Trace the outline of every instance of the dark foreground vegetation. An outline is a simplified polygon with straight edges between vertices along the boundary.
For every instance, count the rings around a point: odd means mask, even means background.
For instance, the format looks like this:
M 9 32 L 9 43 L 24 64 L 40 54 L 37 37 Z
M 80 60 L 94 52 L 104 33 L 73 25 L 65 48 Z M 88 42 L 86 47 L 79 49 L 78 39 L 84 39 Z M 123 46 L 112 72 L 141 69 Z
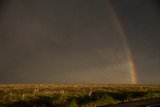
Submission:
M 79 85 L 75 84 L 27 84 L 9 84 L 5 85 L 1 84 L 0 87 L 0 107 L 78 107 L 90 107 L 101 106 L 111 104 L 116 104 L 124 102 L 132 101 L 137 100 L 155 98 L 159 98 L 160 96 L 160 86 L 150 85 L 109 85 L 101 84 L 103 85 L 91 84 L 83 84 Z

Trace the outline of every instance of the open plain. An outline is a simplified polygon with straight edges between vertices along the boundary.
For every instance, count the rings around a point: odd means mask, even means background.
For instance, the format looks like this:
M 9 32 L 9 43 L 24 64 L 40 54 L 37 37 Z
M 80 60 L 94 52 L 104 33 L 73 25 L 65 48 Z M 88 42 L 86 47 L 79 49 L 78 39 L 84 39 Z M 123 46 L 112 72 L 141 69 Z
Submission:
M 158 85 L 140 85 L 120 84 L 1 84 L 0 87 L 0 107 L 52 107 L 75 107 L 79 106 L 86 107 L 107 106 L 106 105 L 123 103 L 128 102 L 137 101 L 145 99 L 160 98 L 160 86 Z

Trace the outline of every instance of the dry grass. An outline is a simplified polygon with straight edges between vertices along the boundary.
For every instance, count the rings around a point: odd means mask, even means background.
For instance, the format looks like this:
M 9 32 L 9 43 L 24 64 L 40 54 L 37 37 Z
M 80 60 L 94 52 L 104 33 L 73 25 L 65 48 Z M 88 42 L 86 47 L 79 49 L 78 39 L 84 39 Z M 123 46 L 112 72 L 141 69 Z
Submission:
M 135 100 L 152 98 L 156 98 L 160 97 L 160 86 L 152 85 L 116 85 L 96 84 L 1 84 L 0 87 L 0 106 L 12 106 L 18 107 L 16 106 L 23 107 L 25 106 L 30 107 L 41 107 L 39 106 L 46 107 L 52 107 L 57 106 L 61 107 L 61 106 L 65 107 L 65 106 L 69 107 L 84 106 L 91 106 L 89 107 L 111 104 L 116 104 L 122 102 Z

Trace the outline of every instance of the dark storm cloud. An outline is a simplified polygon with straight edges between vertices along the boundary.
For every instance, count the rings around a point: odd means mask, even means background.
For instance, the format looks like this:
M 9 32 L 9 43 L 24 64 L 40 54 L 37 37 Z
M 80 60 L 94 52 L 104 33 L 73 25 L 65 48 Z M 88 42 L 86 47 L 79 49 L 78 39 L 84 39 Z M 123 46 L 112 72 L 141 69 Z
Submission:
M 104 2 L 88 1 L 78 1 L 80 0 L 72 1 L 33 1 L 29 0 L 27 1 L 17 0 L 8 2 L 1 14 L 1 63 L 1 81 L 8 82 L 59 82 L 57 83 L 66 82 L 99 82 L 99 83 L 107 81 L 110 82 L 115 82 L 123 77 L 128 76 L 128 70 L 126 58 L 126 53 L 125 55 L 123 44 L 118 36 L 110 36 L 113 35 L 117 35 L 116 30 L 110 21 L 112 17 L 108 13 L 109 13 Z M 124 74 L 120 76 L 118 78 L 112 81 L 110 77 L 116 77 L 117 72 L 121 72 Z M 127 78 L 121 81 L 127 82 L 131 81 Z M 108 75 L 112 73 L 109 71 L 112 71 L 114 75 L 112 76 Z M 120 54 L 116 54 L 118 50 Z M 115 66 L 120 66 L 116 68 Z
M 71 0 L 67 1 L 63 0 L 9 0 L 11 1 L 1 3 L 0 20 L 0 52 L 1 50 L 0 59 L 0 82 L 9 83 L 7 82 L 15 83 L 30 82 L 45 83 L 49 82 L 52 83 L 75 82 L 100 83 L 130 83 L 130 75 L 127 57 L 125 50 L 124 44 L 115 24 L 110 9 L 107 5 L 108 1 L 102 0 L 103 1 L 91 0 Z M 116 1 L 112 3 L 119 8 L 119 14 L 121 14 L 124 19 L 123 21 L 127 28 L 129 41 L 136 57 L 136 59 L 143 55 L 146 51 L 151 53 L 151 49 L 155 50 L 159 49 L 158 44 L 159 38 L 147 36 L 140 36 L 140 35 L 148 35 L 153 32 L 158 33 L 157 28 L 159 28 L 158 23 L 147 21 L 151 18 L 153 18 L 157 11 L 152 9 L 148 2 L 142 7 L 143 9 L 139 12 L 137 7 L 144 2 L 133 2 L 136 6 L 137 11 L 131 3 L 122 0 L 122 2 Z M 150 63 L 154 63 L 153 61 L 159 61 L 158 59 L 151 61 L 152 58 L 147 59 L 149 54 L 144 55 L 144 60 L 138 60 L 137 62 L 140 66 L 141 61 L 146 61 L 150 60 Z M 153 26 L 154 30 L 150 27 L 146 27 L 145 24 L 137 25 L 141 21 Z M 149 40 L 154 41 L 152 46 L 148 44 L 146 45 L 144 40 Z M 148 13 L 152 15 L 148 19 L 142 20 Z M 144 74 L 144 68 L 137 68 L 142 69 L 140 73 Z M 132 35 L 133 27 L 131 24 L 134 24 L 134 29 L 136 29 Z M 140 15 L 133 19 L 132 16 L 136 15 Z M 147 50 L 145 50 L 144 46 L 149 46 Z M 133 13 L 128 12 L 128 7 Z M 159 69 L 156 64 L 155 70 Z M 159 21 L 157 15 L 155 20 Z M 138 36 L 131 36 L 136 33 Z M 147 12 L 143 11 L 148 8 Z M 139 40 L 139 38 L 143 38 L 143 40 Z M 146 75 L 150 71 L 146 71 Z M 158 46 L 153 49 L 153 46 Z M 154 52 L 159 54 L 159 51 Z M 153 82 L 158 80 L 153 79 Z M 135 50 L 140 48 L 142 50 Z M 157 42 L 157 45 L 153 44 Z M 137 30 L 138 28 L 142 30 Z

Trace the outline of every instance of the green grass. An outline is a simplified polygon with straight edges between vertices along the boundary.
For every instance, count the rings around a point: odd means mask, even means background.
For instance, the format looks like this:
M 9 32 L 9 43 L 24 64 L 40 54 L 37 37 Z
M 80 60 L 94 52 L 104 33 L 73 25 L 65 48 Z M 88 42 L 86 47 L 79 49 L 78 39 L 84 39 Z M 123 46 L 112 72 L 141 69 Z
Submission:
M 89 107 L 100 106 L 110 104 L 115 104 L 123 102 L 131 101 L 136 100 L 154 98 L 159 98 L 160 96 L 160 86 L 150 85 L 120 85 L 90 84 L 79 84 L 81 85 L 73 84 L 7 84 L 5 85 L 1 84 L 0 87 L 0 107 L 6 106 L 9 107 L 78 107 L 76 106 Z

